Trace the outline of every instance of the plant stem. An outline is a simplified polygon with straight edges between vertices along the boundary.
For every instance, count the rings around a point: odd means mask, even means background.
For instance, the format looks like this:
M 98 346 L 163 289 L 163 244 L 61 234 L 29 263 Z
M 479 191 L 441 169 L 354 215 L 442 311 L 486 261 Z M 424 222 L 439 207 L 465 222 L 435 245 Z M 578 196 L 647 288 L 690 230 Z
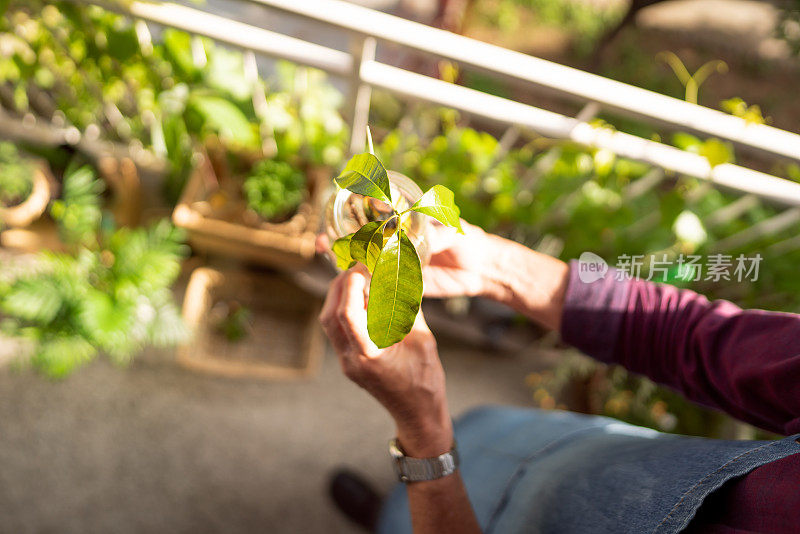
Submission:
M 375 155 L 374 150 L 373 142 L 370 129 L 368 125 L 366 128 L 366 132 L 368 144 L 368 149 L 370 154 Z

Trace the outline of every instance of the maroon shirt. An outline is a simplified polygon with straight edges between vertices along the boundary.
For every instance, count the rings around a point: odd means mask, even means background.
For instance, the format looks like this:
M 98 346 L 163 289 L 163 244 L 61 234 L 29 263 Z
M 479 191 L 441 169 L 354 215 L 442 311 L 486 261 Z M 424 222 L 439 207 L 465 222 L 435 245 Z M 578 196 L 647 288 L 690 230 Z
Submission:
M 639 280 L 616 280 L 617 272 L 611 268 L 603 280 L 589 284 L 579 281 L 577 263 L 572 263 L 562 323 L 562 336 L 564 340 L 603 362 L 620 364 L 659 383 L 673 387 L 699 403 L 723 410 L 737 418 L 770 431 L 782 434 L 800 433 L 800 315 L 756 310 L 744 310 L 727 301 L 710 301 L 695 292 Z M 688 530 L 699 532 L 800 532 L 800 453 L 765 465 L 729 482 L 706 500 Z

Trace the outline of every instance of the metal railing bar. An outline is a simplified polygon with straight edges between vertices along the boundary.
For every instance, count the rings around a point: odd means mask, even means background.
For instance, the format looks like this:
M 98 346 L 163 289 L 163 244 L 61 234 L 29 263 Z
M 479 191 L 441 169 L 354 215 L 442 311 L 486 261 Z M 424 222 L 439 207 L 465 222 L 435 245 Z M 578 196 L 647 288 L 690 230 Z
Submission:
M 366 130 L 368 124 L 372 90 L 371 86 L 361 81 L 361 68 L 366 61 L 374 60 L 377 46 L 376 40 L 371 37 L 356 37 L 351 45 L 353 49 L 353 66 L 350 81 L 350 99 L 351 137 L 349 151 L 351 155 L 364 151 Z
M 602 108 L 597 102 L 589 102 L 578 113 L 575 118 L 579 121 L 584 122 L 588 122 L 595 118 Z
M 457 109 L 503 123 L 527 127 L 547 137 L 572 140 L 581 145 L 607 149 L 621 156 L 654 165 L 677 173 L 704 179 L 735 190 L 757 194 L 765 199 L 782 204 L 800 205 L 800 184 L 731 164 L 718 165 L 712 169 L 706 158 L 673 147 L 607 128 L 593 126 L 570 117 L 439 80 L 373 61 L 364 61 L 360 70 L 361 79 L 372 86 L 409 97 Z M 135 1 L 124 8 L 115 8 L 120 12 L 215 39 L 239 47 L 275 57 L 285 58 L 347 77 L 352 74 L 353 58 L 346 53 L 172 3 L 152 4 Z M 307 0 L 291 4 L 283 0 L 256 0 L 264 5 L 285 6 L 288 11 L 318 19 L 322 16 L 333 16 L 331 23 L 348 29 L 352 24 L 343 24 L 342 13 L 362 14 L 370 21 L 398 23 L 390 33 L 386 27 L 373 26 L 374 32 L 356 32 L 385 38 L 390 34 L 402 34 L 405 28 L 412 32 L 403 39 L 422 36 L 431 38 L 430 45 L 436 48 L 436 39 L 451 39 L 445 44 L 452 48 L 454 43 L 460 43 L 465 48 L 459 54 L 473 47 L 476 54 L 488 51 L 496 55 L 498 67 L 520 61 L 528 65 L 543 65 L 545 70 L 553 66 L 574 73 L 578 82 L 597 79 L 648 94 L 659 99 L 669 98 L 493 46 L 457 36 L 398 18 L 335 0 Z M 699 114 L 707 112 L 743 123 L 740 119 L 688 103 L 683 109 Z M 800 137 L 774 128 L 768 128 L 793 139 Z M 331 5 L 340 6 L 344 11 L 330 14 Z M 308 10 L 313 5 L 320 10 L 315 14 Z
M 765 253 L 768 255 L 781 255 L 793 252 L 800 249 L 800 234 L 782 241 L 780 241 L 766 248 Z
M 0 137 L 19 142 L 24 142 L 38 145 L 57 146 L 65 144 L 74 146 L 82 152 L 96 159 L 104 155 L 112 155 L 119 158 L 129 157 L 139 166 L 151 172 L 160 173 L 166 169 L 166 162 L 148 150 L 140 147 L 134 149 L 130 146 L 107 141 L 87 139 L 75 126 L 63 127 L 58 127 L 47 121 L 37 119 L 31 114 L 20 120 L 10 117 L 0 108 Z
M 351 54 L 264 29 L 184 6 L 167 2 L 158 4 L 135 1 L 123 8 L 98 2 L 91 2 L 120 13 L 129 15 L 162 25 L 179 29 L 198 35 L 202 35 L 239 48 L 248 49 L 267 56 L 284 59 L 314 67 L 345 77 L 349 76 L 353 63 Z M 84 4 L 81 0 L 72 0 Z
M 758 195 L 762 200 L 781 205 L 800 205 L 800 184 L 750 169 L 732 164 L 722 164 L 713 167 L 711 178 L 713 183 L 736 191 Z
M 471 89 L 374 61 L 364 63 L 361 70 L 362 79 L 373 86 L 398 94 L 461 110 L 502 123 L 530 127 L 542 135 L 555 138 L 568 138 L 576 123 L 575 119 L 552 112 Z
M 747 194 L 715 211 L 705 218 L 705 225 L 711 228 L 726 224 L 740 217 L 750 210 L 758 206 L 761 203 L 756 195 Z
M 660 184 L 666 175 L 662 168 L 653 168 L 640 178 L 634 181 L 627 186 L 623 193 L 623 197 L 625 201 L 631 201 L 645 194 Z
M 774 235 L 791 227 L 800 223 L 800 208 L 793 208 L 785 210 L 777 215 L 756 224 L 736 234 L 730 236 L 716 243 L 714 247 L 715 251 L 722 252 L 733 251 L 761 238 Z
M 800 160 L 800 135 L 761 124 L 749 124 L 743 119 L 715 110 L 531 56 L 339 0 L 246 0 L 344 29 L 353 32 L 374 37 L 495 73 L 515 78 L 556 91 L 561 95 L 581 101 L 591 101 L 621 113 L 650 119 L 679 129 L 688 130 L 729 140 L 737 144 L 766 152 Z
M 361 71 L 362 79 L 372 85 L 407 97 L 416 98 L 459 109 L 469 113 L 507 123 L 527 127 L 545 136 L 569 139 L 582 145 L 607 149 L 622 157 L 644 162 L 678 173 L 713 182 L 719 185 L 748 193 L 755 193 L 773 202 L 791 205 L 800 205 L 800 184 L 732 164 L 717 165 L 713 169 L 706 158 L 680 149 L 607 128 L 596 126 L 525 104 L 512 101 L 373 61 L 363 63 Z
M 520 179 L 520 189 L 534 191 L 539 179 L 547 173 L 551 171 L 561 156 L 562 152 L 561 147 L 557 146 L 551 148 L 542 156 L 537 159 L 527 170 Z

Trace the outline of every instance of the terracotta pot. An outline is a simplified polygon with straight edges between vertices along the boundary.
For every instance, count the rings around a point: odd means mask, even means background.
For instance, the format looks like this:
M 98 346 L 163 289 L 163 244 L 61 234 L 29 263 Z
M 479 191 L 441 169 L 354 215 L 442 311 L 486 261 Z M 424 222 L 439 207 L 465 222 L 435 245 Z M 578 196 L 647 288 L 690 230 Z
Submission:
M 55 181 L 50 171 L 49 166 L 45 160 L 38 160 L 33 173 L 33 184 L 31 193 L 23 202 L 15 206 L 9 207 L 0 206 L 0 221 L 5 226 L 16 228 L 25 228 L 41 217 L 47 207 L 51 197 Z
M 34 252 L 42 250 L 62 251 L 66 248 L 59 235 L 57 225 L 45 212 L 51 199 L 58 188 L 58 182 L 53 176 L 47 163 L 42 159 L 34 177 L 33 191 L 26 201 L 19 205 L 11 208 L 0 208 L 0 221 L 9 227 L 0 234 L 0 245 L 28 252 Z M 103 156 L 97 162 L 98 177 L 105 181 L 110 198 L 106 207 L 112 214 L 116 223 L 120 226 L 134 226 L 139 223 L 142 206 L 140 181 L 136 166 L 130 158 L 119 159 L 111 156 Z

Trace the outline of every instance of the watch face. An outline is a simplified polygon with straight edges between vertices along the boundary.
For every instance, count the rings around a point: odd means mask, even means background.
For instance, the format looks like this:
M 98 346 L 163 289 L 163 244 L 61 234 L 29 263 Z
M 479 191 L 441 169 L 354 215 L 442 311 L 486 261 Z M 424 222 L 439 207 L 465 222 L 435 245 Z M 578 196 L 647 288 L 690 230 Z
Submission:
M 396 460 L 399 459 L 404 458 L 404 454 L 401 449 L 400 449 L 396 439 L 392 439 L 389 444 L 389 452 L 392 458 Z

